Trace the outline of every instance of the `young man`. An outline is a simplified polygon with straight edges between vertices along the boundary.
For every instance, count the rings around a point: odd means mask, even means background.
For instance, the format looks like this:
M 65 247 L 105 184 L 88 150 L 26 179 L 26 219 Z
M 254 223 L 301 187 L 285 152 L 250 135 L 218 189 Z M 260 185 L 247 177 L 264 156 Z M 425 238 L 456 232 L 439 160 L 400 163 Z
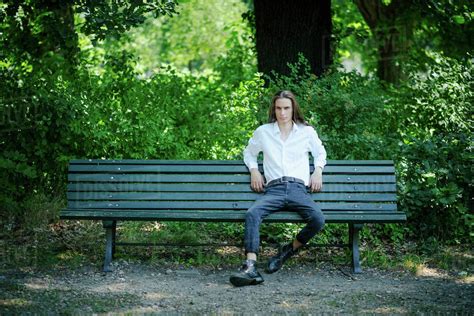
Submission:
M 322 171 L 326 163 L 326 152 L 314 128 L 306 123 L 294 95 L 289 91 L 279 91 L 273 98 L 269 113 L 269 123 L 257 128 L 244 151 L 244 161 L 251 173 L 251 188 L 257 192 L 264 192 L 246 213 L 244 245 L 247 258 L 238 272 L 230 277 L 230 282 L 235 286 L 256 285 L 264 281 L 261 275 L 256 268 L 256 264 L 259 247 L 259 227 L 264 217 L 281 210 L 288 210 L 296 212 L 306 221 L 307 225 L 297 234 L 296 239 L 281 248 L 278 254 L 270 259 L 266 268 L 266 273 L 272 273 L 278 271 L 286 260 L 292 256 L 316 234 L 323 228 L 325 220 L 320 208 L 312 199 L 308 191 L 315 192 L 320 190 L 322 186 Z M 257 155 L 263 151 L 264 160 L 263 164 L 265 179 L 258 170 Z M 314 158 L 314 171 L 310 176 L 309 159 L 309 151 Z

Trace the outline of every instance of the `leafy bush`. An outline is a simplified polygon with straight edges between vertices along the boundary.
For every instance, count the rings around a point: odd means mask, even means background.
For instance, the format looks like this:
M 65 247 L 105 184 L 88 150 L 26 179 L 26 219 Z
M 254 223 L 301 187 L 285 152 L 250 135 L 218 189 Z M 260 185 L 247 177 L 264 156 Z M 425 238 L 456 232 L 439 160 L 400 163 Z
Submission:
M 406 211 L 413 229 L 417 236 L 423 238 L 433 237 L 439 240 L 455 242 L 466 241 L 474 225 L 474 217 L 469 212 L 469 196 L 473 195 L 470 187 L 472 179 L 472 164 L 470 150 L 472 143 L 466 134 L 451 134 L 437 135 L 425 140 L 416 139 L 402 146 L 401 153 L 402 158 L 399 163 L 400 201 L 402 209 Z
M 406 82 L 395 92 L 397 104 L 395 106 L 400 119 L 398 127 L 401 136 L 419 138 L 430 137 L 437 134 L 455 133 L 459 132 L 469 134 L 472 130 L 472 106 L 474 99 L 474 93 L 472 89 L 472 80 L 474 76 L 474 69 L 472 59 L 465 64 L 454 59 L 448 58 L 438 54 L 433 54 L 432 61 L 424 72 L 418 72 L 416 66 L 412 66 L 411 74 Z
M 255 120 L 252 111 L 255 107 L 255 100 L 261 92 L 263 84 L 258 76 L 242 82 L 235 87 L 222 88 L 219 81 L 212 76 L 179 73 L 171 67 L 163 68 L 161 72 L 148 79 L 139 79 L 137 74 L 126 70 L 130 61 L 129 57 L 113 59 L 114 64 L 105 68 L 105 74 L 98 76 L 84 73 L 75 86 L 68 89 L 67 94 L 75 112 L 75 120 L 71 126 L 72 138 L 75 148 L 75 155 L 79 157 L 98 158 L 174 159 L 221 159 L 233 157 L 236 153 L 236 146 L 242 147 Z
M 297 64 L 290 65 L 291 73 L 288 77 L 276 75 L 270 86 L 271 90 L 290 89 L 295 93 L 308 121 L 315 127 L 327 150 L 329 159 L 392 159 L 396 146 L 395 122 L 388 98 L 382 87 L 376 79 L 365 77 L 355 72 L 348 73 L 332 70 L 320 78 L 317 78 L 311 74 L 306 60 L 301 55 Z
M 106 158 L 169 159 L 241 159 L 241 151 L 257 123 L 254 113 L 260 108 L 258 101 L 263 91 L 263 82 L 259 75 L 250 74 L 251 64 L 243 66 L 238 62 L 251 61 L 244 57 L 247 49 L 236 49 L 230 54 L 221 58 L 219 63 L 226 64 L 227 59 L 233 60 L 227 64 L 248 69 L 242 72 L 235 72 L 221 65 L 216 72 L 209 75 L 184 73 L 179 73 L 171 67 L 162 68 L 159 73 L 148 79 L 142 79 L 136 69 L 134 56 L 122 51 L 113 52 L 105 56 L 99 73 L 92 72 L 87 61 L 73 70 L 67 68 L 63 70 L 54 58 L 44 60 L 38 64 L 23 63 L 28 67 L 13 67 L 8 64 L 2 64 L 2 76 L 8 84 L 0 88 L 2 99 L 0 115 L 4 118 L 1 137 L 0 170 L 2 174 L 0 200 L 2 204 L 2 222 L 14 227 L 19 227 L 25 224 L 23 215 L 34 210 L 24 208 L 23 201 L 35 192 L 47 195 L 64 195 L 67 161 L 73 158 Z M 229 44 L 239 46 L 240 42 L 234 38 Z M 12 98 L 3 97 L 11 94 L 16 97 Z M 232 80 L 227 80 L 231 73 Z
M 413 74 L 404 88 L 400 90 L 397 105 L 400 117 L 399 130 L 404 139 L 400 146 L 398 164 L 400 195 L 400 205 L 408 214 L 413 233 L 416 237 L 425 239 L 429 237 L 446 242 L 466 242 L 473 239 L 474 218 L 470 212 L 472 193 L 472 121 L 471 114 L 474 95 L 472 88 L 473 67 L 471 62 L 464 64 L 437 54 L 433 63 L 426 74 Z
M 0 220 L 8 222 L 11 227 L 23 224 L 31 218 L 25 204 L 31 198 L 36 195 L 41 196 L 62 191 L 65 178 L 65 157 L 69 151 L 67 130 L 72 117 L 65 99 L 58 97 L 58 90 L 65 86 L 68 81 L 69 72 L 60 70 L 56 65 L 58 58 L 52 56 L 43 60 L 45 67 L 40 63 L 34 67 L 25 60 L 22 64 L 11 60 L 0 65 L 0 79 L 7 84 L 0 86 L 0 115 L 2 119 L 0 139 L 1 151 L 0 155 L 1 191 L 0 195 L 1 207 Z

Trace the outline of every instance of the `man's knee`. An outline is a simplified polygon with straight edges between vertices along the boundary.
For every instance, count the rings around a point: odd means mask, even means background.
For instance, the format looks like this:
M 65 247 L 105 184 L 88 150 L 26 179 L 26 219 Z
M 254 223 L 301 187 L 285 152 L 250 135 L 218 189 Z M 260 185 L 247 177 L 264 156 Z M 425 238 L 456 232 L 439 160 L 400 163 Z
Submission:
M 321 211 L 315 211 L 314 213 L 313 211 L 309 219 L 309 221 L 310 225 L 313 226 L 316 231 L 321 231 L 323 228 L 325 224 L 325 218 Z
M 261 215 L 258 209 L 253 207 L 249 208 L 251 209 L 248 209 L 245 215 L 245 219 L 247 223 L 252 223 L 259 222 L 260 220 Z

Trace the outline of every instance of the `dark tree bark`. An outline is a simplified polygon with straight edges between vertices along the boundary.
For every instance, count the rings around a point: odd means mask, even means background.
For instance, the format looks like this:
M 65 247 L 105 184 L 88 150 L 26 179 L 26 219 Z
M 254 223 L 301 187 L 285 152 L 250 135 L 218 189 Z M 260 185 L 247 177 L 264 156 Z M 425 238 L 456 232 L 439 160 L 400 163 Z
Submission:
M 256 28 L 256 42 L 259 71 L 269 75 L 274 71 L 280 74 L 286 74 L 290 72 L 287 63 L 295 63 L 298 59 L 298 54 L 302 53 L 309 62 L 313 73 L 320 76 L 332 62 L 331 43 L 331 34 L 332 28 L 330 0 L 300 0 L 296 1 L 280 0 L 254 0 Z
M 77 54 L 79 51 L 79 45 L 78 36 L 75 29 L 73 3 L 74 1 L 68 0 L 70 1 L 52 1 L 44 6 L 44 10 L 52 13 L 52 17 L 48 24 L 46 25 L 43 33 L 41 34 L 43 38 L 47 39 L 43 48 L 43 51 L 54 51 L 63 55 L 71 64 L 75 64 Z
M 370 28 L 377 44 L 378 52 L 378 57 L 377 76 L 381 79 L 387 82 L 397 84 L 401 78 L 401 67 L 406 53 L 412 44 L 413 31 L 415 20 L 413 0 L 392 0 L 389 5 L 384 5 L 381 0 L 355 0 L 359 10 Z

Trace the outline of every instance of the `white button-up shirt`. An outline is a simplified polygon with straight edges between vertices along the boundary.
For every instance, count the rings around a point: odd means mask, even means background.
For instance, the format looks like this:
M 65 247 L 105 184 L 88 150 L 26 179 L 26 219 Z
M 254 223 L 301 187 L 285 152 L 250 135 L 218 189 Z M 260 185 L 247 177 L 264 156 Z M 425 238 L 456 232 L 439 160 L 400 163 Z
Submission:
M 263 125 L 257 128 L 244 151 L 244 161 L 249 170 L 253 168 L 258 168 L 257 158 L 259 153 L 263 152 L 263 159 L 264 172 L 266 183 L 275 179 L 285 176 L 298 178 L 302 180 L 308 185 L 310 176 L 309 161 L 309 153 L 310 151 L 314 159 L 314 166 L 323 168 L 326 164 L 326 152 L 322 143 L 313 127 L 294 123 L 288 138 L 284 142 L 280 137 L 281 133 L 277 122 Z

